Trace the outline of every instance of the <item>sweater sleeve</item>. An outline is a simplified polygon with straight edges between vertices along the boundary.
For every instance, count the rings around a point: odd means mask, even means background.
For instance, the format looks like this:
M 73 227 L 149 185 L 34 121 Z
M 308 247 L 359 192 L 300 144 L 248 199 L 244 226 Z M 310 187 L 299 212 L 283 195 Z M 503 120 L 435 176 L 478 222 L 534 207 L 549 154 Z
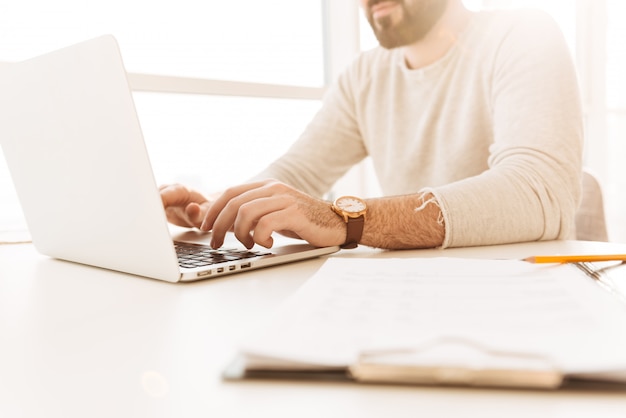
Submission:
M 258 179 L 271 178 L 277 179 L 314 196 L 320 197 L 327 192 L 335 182 L 353 166 L 366 157 L 367 153 L 358 126 L 351 82 L 351 73 L 355 71 L 356 62 L 340 76 L 338 81 L 329 90 L 325 96 L 321 108 L 295 143 L 288 149 L 286 153 L 254 177 Z
M 442 209 L 446 230 L 443 247 L 454 247 L 556 239 L 573 239 L 575 212 L 580 200 L 583 138 L 582 117 L 577 79 L 572 61 L 561 32 L 551 18 L 541 13 L 528 12 L 507 29 L 494 51 L 489 85 L 494 126 L 494 143 L 490 146 L 489 169 L 479 175 L 439 187 L 427 189 L 435 195 Z

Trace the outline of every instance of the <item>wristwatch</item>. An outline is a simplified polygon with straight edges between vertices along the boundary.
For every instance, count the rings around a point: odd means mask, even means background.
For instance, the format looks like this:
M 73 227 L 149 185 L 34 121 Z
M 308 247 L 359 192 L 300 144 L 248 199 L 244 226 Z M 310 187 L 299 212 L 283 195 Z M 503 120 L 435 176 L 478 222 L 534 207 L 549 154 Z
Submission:
M 351 196 L 343 196 L 336 199 L 333 203 L 331 207 L 333 211 L 342 217 L 347 226 L 346 242 L 340 247 L 342 248 L 349 249 L 356 248 L 362 236 L 367 208 L 366 202 L 357 197 Z

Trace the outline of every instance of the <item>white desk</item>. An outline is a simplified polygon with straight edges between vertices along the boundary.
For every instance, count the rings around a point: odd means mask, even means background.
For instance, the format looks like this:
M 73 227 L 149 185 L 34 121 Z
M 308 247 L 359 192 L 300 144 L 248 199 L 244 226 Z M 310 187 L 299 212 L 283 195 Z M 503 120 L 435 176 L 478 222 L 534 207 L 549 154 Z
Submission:
M 264 381 L 228 382 L 221 381 L 221 372 L 232 358 L 238 342 L 321 266 L 323 258 L 190 284 L 169 284 L 51 259 L 38 254 L 30 244 L 0 245 L 0 417 L 252 417 L 440 417 L 623 417 L 626 412 L 626 392 L 606 392 L 564 391 L 553 392 L 361 385 L 354 384 Z M 506 246 L 444 250 L 386 252 L 363 249 L 338 253 L 334 257 L 417 257 L 442 255 L 471 257 L 520 258 L 538 253 L 614 250 L 626 253 L 626 244 L 607 244 L 569 241 L 521 244 Z

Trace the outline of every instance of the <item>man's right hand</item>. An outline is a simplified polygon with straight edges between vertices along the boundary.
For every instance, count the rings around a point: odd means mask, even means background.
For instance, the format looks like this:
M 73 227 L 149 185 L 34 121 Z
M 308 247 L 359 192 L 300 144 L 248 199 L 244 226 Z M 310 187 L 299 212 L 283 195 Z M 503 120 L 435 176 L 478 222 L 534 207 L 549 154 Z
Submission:
M 178 226 L 199 228 L 209 208 L 211 203 L 205 196 L 198 192 L 180 184 L 161 185 L 159 189 L 167 218 L 170 223 Z

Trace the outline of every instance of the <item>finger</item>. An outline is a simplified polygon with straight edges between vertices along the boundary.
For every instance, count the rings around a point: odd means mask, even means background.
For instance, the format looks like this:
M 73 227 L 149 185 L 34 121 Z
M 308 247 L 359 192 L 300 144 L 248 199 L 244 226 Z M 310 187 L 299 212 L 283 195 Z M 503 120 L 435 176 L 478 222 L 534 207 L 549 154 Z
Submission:
M 345 230 L 342 230 L 343 222 L 332 211 L 325 202 L 310 199 L 305 201 L 298 200 L 289 205 L 285 205 L 283 209 L 272 212 L 258 219 L 254 227 L 253 236 L 254 242 L 263 246 L 272 245 L 271 237 L 274 232 L 294 238 L 306 240 L 312 245 L 320 247 L 340 244 L 345 238 Z
M 160 196 L 164 207 L 167 208 L 173 206 L 180 206 L 181 202 L 183 202 L 188 199 L 189 192 L 180 185 L 176 184 L 171 184 L 169 185 L 164 185 L 159 187 Z
M 185 211 L 186 218 L 191 226 L 196 227 L 200 227 L 201 223 L 203 219 L 203 214 L 200 206 L 196 203 L 191 203 L 186 206 Z
M 180 184 L 170 184 L 168 185 L 163 185 L 159 187 L 160 194 L 166 213 L 169 222 L 180 226 L 189 227 L 199 227 L 209 204 L 206 198 L 201 194 Z
M 184 196 L 188 194 L 182 190 L 179 185 L 164 185 L 159 187 L 160 195 L 168 222 L 179 226 L 186 227 L 192 226 L 188 218 L 185 213 L 184 206 L 179 205 L 184 198 Z
M 290 222 L 290 215 L 288 210 L 279 210 L 267 214 L 258 221 L 254 229 L 252 237 L 254 242 L 255 243 L 266 248 L 271 248 L 273 244 L 272 233 L 279 231 L 289 231 L 289 235 L 294 234 L 296 237 L 298 234 L 293 232 L 293 227 Z
M 209 228 L 207 224 L 208 213 L 205 217 L 202 223 L 201 230 L 206 231 L 211 230 L 211 241 L 210 245 L 214 248 L 218 248 L 222 246 L 224 241 L 224 238 L 227 232 L 232 229 L 239 210 L 239 203 L 232 200 L 225 205 L 223 210 L 219 212 L 215 220 Z M 243 240 L 242 242 L 245 246 L 248 241 Z M 211 212 L 213 206 L 207 212 Z
M 239 208 L 236 219 L 234 221 L 234 233 L 237 239 L 244 244 L 247 248 L 251 248 L 255 242 L 253 238 L 252 233 L 255 229 L 259 220 L 272 213 L 283 210 L 292 204 L 292 199 L 285 195 L 263 198 L 259 198 L 244 204 Z M 261 243 L 262 246 L 272 245 L 271 240 L 266 240 Z
M 211 206 L 207 212 L 201 226 L 201 230 L 206 231 L 214 229 L 214 225 L 218 216 L 220 216 L 225 209 L 227 205 L 231 205 L 230 208 L 233 208 L 232 201 L 242 195 L 254 190 L 263 190 L 268 181 L 261 181 L 257 182 L 249 183 L 233 187 L 228 189 L 212 202 Z
M 170 208 L 165 209 L 166 217 L 168 222 L 172 223 L 172 224 L 184 227 L 191 227 L 191 226 L 186 216 L 181 212 L 180 208 L 174 208 L 170 207 Z
M 158 187 L 164 207 L 175 206 L 185 206 L 192 202 L 202 205 L 205 202 L 207 202 L 207 198 L 202 194 L 192 189 L 186 187 L 180 184 L 171 184 Z
M 266 198 L 273 193 L 268 188 L 260 187 L 248 191 L 238 196 L 233 198 L 224 206 L 222 210 L 217 216 L 211 227 L 212 233 L 211 247 L 215 248 L 219 248 L 223 243 L 226 232 L 234 226 L 236 220 L 240 215 L 240 208 L 245 204 L 249 204 L 258 200 Z M 245 245 L 249 248 L 252 244 L 251 238 L 248 238 L 246 232 L 240 232 L 238 238 Z M 207 216 L 204 221 L 201 228 L 208 228 Z M 258 206 L 252 206 L 252 208 L 257 207 L 257 212 L 252 211 L 251 213 L 258 213 Z M 212 204 L 209 213 L 214 208 Z M 248 232 L 252 228 L 248 225 Z M 252 216 L 248 215 L 247 219 Z

